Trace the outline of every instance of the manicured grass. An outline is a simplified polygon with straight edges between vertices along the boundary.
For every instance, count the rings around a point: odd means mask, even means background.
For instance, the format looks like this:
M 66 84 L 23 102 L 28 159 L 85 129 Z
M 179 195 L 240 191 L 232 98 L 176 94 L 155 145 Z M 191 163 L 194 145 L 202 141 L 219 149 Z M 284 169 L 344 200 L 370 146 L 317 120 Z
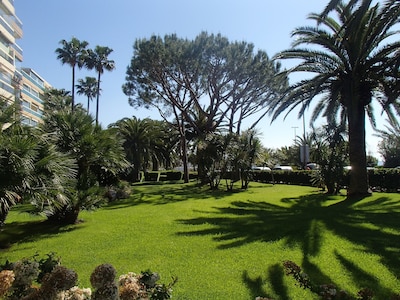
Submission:
M 296 286 L 292 278 L 285 276 L 281 263 L 285 260 L 291 260 L 300 265 L 313 281 L 320 283 L 332 283 L 354 294 L 363 287 L 372 288 L 377 294 L 376 299 L 388 299 L 390 294 L 400 292 L 400 194 L 378 193 L 356 202 L 350 202 L 343 196 L 327 197 L 313 188 L 285 185 L 270 185 L 251 183 L 249 190 L 239 192 L 209 191 L 191 184 L 161 185 L 141 185 L 133 186 L 134 193 L 130 199 L 115 202 L 94 212 L 81 212 L 80 217 L 85 221 L 77 225 L 59 228 L 43 223 L 43 219 L 14 211 L 10 213 L 5 226 L 0 234 L 0 264 L 7 259 L 14 261 L 38 253 L 43 256 L 50 252 L 56 252 L 62 259 L 62 264 L 78 272 L 81 287 L 90 287 L 89 276 L 96 266 L 105 262 L 113 264 L 120 275 L 130 271 L 138 273 L 148 269 L 160 273 L 162 282 L 169 282 L 171 276 L 178 276 L 178 282 L 173 291 L 173 299 L 253 299 L 257 296 L 267 296 L 277 299 L 316 299 L 313 294 Z

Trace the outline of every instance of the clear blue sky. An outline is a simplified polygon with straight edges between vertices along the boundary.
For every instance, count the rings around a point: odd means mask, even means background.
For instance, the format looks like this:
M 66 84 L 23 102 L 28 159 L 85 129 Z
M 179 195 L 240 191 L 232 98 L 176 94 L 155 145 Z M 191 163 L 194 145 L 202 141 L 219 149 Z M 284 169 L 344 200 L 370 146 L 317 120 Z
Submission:
M 56 59 L 55 49 L 59 47 L 59 41 L 63 39 L 69 40 L 73 37 L 90 42 L 88 46 L 93 48 L 97 45 L 108 46 L 115 51 L 108 57 L 116 61 L 116 70 L 104 73 L 102 77 L 99 120 L 103 127 L 122 118 L 135 116 L 142 119 L 148 117 L 160 119 L 156 111 L 136 110 L 129 106 L 127 98 L 122 92 L 121 86 L 125 81 L 125 73 L 133 53 L 133 43 L 138 38 L 175 33 L 180 37 L 192 39 L 202 31 L 213 33 L 220 33 L 231 41 L 238 40 L 253 43 L 257 49 L 265 50 L 270 57 L 282 50 L 289 48 L 292 41 L 290 34 L 295 27 L 311 24 L 306 15 L 312 12 L 320 12 L 328 1 L 314 0 L 201 0 L 196 1 L 180 0 L 57 0 L 15 0 L 16 13 L 23 23 L 24 36 L 18 42 L 24 51 L 24 59 L 23 66 L 32 68 L 55 88 L 71 89 L 71 68 Z M 297 120 L 297 113 L 293 113 L 284 120 L 282 116 L 272 124 L 267 116 L 258 126 L 265 147 L 274 148 L 292 145 L 295 131 L 298 135 L 302 133 L 302 120 Z M 371 130 L 367 130 L 367 150 L 377 156 L 376 144 L 379 140 L 373 135 Z M 82 70 L 77 72 L 77 78 L 88 76 L 96 77 L 95 73 Z M 86 105 L 86 97 L 77 95 L 77 101 Z M 308 130 L 308 120 L 306 114 L 306 130 Z M 91 107 L 96 108 L 93 101 Z

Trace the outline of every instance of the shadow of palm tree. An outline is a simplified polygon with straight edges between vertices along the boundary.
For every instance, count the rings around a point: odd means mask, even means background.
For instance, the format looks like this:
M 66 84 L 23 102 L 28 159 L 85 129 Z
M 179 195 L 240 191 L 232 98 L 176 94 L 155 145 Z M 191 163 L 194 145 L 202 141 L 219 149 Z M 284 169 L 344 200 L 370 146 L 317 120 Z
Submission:
M 311 194 L 300 197 L 281 199 L 282 205 L 248 200 L 232 202 L 228 207 L 215 207 L 215 212 L 208 212 L 209 215 L 197 218 L 177 220 L 188 225 L 212 224 L 205 229 L 192 230 L 178 233 L 180 235 L 213 235 L 219 249 L 231 248 L 258 241 L 268 242 L 282 240 L 290 247 L 300 247 L 303 255 L 302 268 L 311 278 L 315 278 L 318 283 L 334 283 L 334 279 L 308 259 L 320 253 L 325 230 L 328 230 L 338 236 L 352 242 L 355 246 L 363 251 L 378 255 L 383 265 L 394 274 L 400 274 L 400 246 L 399 239 L 400 225 L 398 221 L 400 210 L 400 202 L 395 200 L 384 197 L 379 198 L 372 201 L 367 198 L 356 201 L 349 201 L 333 202 L 325 194 Z M 343 254 L 336 254 L 336 259 L 353 274 L 357 274 L 354 278 L 356 283 L 358 279 L 367 286 L 375 287 L 381 295 L 389 296 L 391 291 L 382 289 L 376 279 L 361 268 L 355 268 Z M 249 286 L 250 291 L 260 292 L 257 283 L 261 279 Z M 274 286 L 279 293 L 284 293 L 278 281 Z M 245 275 L 243 279 L 245 283 L 251 283 Z
M 45 238 L 49 236 L 67 232 L 81 228 L 76 225 L 58 225 L 53 222 L 44 221 L 40 221 L 18 222 L 14 222 L 8 223 L 4 226 L 0 232 L 0 249 L 6 249 L 12 246 L 13 244 L 18 243 L 23 244 L 21 243 L 33 242 Z
M 290 300 L 287 289 L 283 281 L 284 272 L 282 266 L 278 264 L 275 264 L 268 268 L 268 273 L 266 277 L 271 279 L 271 283 L 273 291 L 276 295 L 280 295 L 280 300 Z M 251 294 L 251 299 L 256 299 L 256 297 L 265 297 L 270 298 L 271 296 L 268 292 L 263 289 L 263 285 L 265 284 L 266 280 L 259 276 L 255 278 L 250 277 L 247 271 L 242 272 L 242 280 L 245 284 L 249 290 Z

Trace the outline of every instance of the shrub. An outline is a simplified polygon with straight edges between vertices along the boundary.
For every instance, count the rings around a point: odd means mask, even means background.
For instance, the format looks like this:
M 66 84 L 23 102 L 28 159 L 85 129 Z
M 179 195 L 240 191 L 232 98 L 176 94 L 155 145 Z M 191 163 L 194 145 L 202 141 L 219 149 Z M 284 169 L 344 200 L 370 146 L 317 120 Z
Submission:
M 156 283 L 160 279 L 159 275 L 148 270 L 139 274 L 130 273 L 119 276 L 118 283 L 116 279 L 117 274 L 115 268 L 110 264 L 102 264 L 96 267 L 90 277 L 90 281 L 94 289 L 93 294 L 90 288 L 80 288 L 76 286 L 78 275 L 72 270 L 60 265 L 60 259 L 55 259 L 55 253 L 49 253 L 47 257 L 38 261 L 36 260 L 37 254 L 31 258 L 11 263 L 7 262 L 2 267 L 0 274 L 0 298 L 8 300 L 34 300 L 51 299 L 74 300 L 111 300 L 115 299 L 128 300 L 133 300 L 138 299 L 145 300 L 151 299 L 162 300 L 171 298 L 172 286 L 178 281 L 174 278 L 168 285 Z M 33 287 L 33 282 L 41 283 L 41 286 Z M 39 280 L 39 274 L 43 274 L 41 278 Z M 12 270 L 4 268 L 12 268 Z

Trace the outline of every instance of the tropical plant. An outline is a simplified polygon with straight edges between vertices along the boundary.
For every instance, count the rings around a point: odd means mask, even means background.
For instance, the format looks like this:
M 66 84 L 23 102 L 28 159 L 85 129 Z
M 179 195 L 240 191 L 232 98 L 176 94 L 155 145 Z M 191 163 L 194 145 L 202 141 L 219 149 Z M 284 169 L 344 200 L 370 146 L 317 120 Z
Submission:
M 126 153 L 126 158 L 132 165 L 131 179 L 134 181 L 140 181 L 140 171 L 146 172 L 151 165 L 153 170 L 157 170 L 161 164 L 167 167 L 170 165 L 173 156 L 174 146 L 177 142 L 176 133 L 173 137 L 167 123 L 162 121 L 158 121 L 147 118 L 142 120 L 133 116 L 132 118 L 125 118 L 110 125 L 111 128 L 115 128 L 124 141 L 123 145 Z
M 115 64 L 114 60 L 108 60 L 108 56 L 112 53 L 113 49 L 103 46 L 96 46 L 94 50 L 88 50 L 87 56 L 85 60 L 86 67 L 90 70 L 94 68 L 98 75 L 97 80 L 97 87 L 96 92 L 97 90 L 96 101 L 96 124 L 98 124 L 99 106 L 100 88 L 101 76 L 105 71 L 111 71 L 115 69 Z
M 327 194 L 338 194 L 340 189 L 342 186 L 342 181 L 344 172 L 344 168 L 347 164 L 348 160 L 348 143 L 345 137 L 346 135 L 345 128 L 342 126 L 334 124 L 330 124 L 323 126 L 319 129 L 314 130 L 311 135 L 313 147 L 314 148 L 313 153 L 314 162 L 318 164 L 319 168 L 312 173 L 313 175 L 312 183 L 318 186 L 318 185 L 327 189 Z
M 395 119 L 395 114 L 399 112 L 398 98 L 400 85 L 397 79 L 400 42 L 392 40 L 397 31 L 391 31 L 398 22 L 400 14 L 400 4 L 395 0 L 388 1 L 371 6 L 371 0 L 360 1 L 340 2 L 337 6 L 327 9 L 327 16 L 312 13 L 309 18 L 317 22 L 318 27 L 298 27 L 293 33 L 294 41 L 292 49 L 280 52 L 275 56 L 275 60 L 288 59 L 300 59 L 300 63 L 283 73 L 287 75 L 296 72 L 308 72 L 314 75 L 310 78 L 299 81 L 286 90 L 284 97 L 270 102 L 270 110 L 274 119 L 284 111 L 300 107 L 299 116 L 303 115 L 305 111 L 316 97 L 320 95 L 312 116 L 311 122 L 315 121 L 321 115 L 327 118 L 328 124 L 339 115 L 340 120 L 348 123 L 349 151 L 350 163 L 352 167 L 350 182 L 348 189 L 348 196 L 364 195 L 369 194 L 368 179 L 366 165 L 365 122 L 366 113 L 374 125 L 372 100 L 376 99 L 391 119 Z M 337 19 L 329 14 L 333 11 L 337 13 Z M 297 47 L 310 44 L 309 48 Z
M 75 95 L 75 67 L 82 68 L 84 64 L 87 53 L 85 48 L 88 46 L 88 42 L 82 41 L 74 37 L 69 42 L 64 39 L 60 41 L 61 47 L 56 49 L 55 51 L 57 55 L 57 59 L 61 61 L 62 64 L 68 64 L 72 69 L 72 79 L 71 108 L 73 112 L 75 103 L 74 99 Z
M 211 189 L 218 189 L 221 179 L 221 173 L 223 173 L 225 169 L 225 164 L 223 158 L 228 144 L 231 137 L 231 135 L 226 135 L 224 136 L 221 134 L 213 132 L 206 135 L 204 139 L 199 140 L 196 144 L 197 144 L 196 151 L 196 161 L 195 161 L 198 165 L 199 178 L 203 184 L 209 184 Z
M 223 159 L 225 163 L 224 169 L 230 176 L 225 176 L 227 183 L 227 190 L 232 190 L 234 182 L 241 180 L 241 188 L 246 190 L 251 179 L 251 170 L 254 163 L 261 150 L 261 143 L 255 130 L 250 129 L 243 132 L 239 135 L 235 134 L 230 134 Z
M 35 128 L 23 126 L 14 118 L 15 114 L 11 114 L 14 110 L 12 105 L 5 104 L 2 110 L 1 117 L 7 126 L 2 125 L 2 129 L 0 137 L 0 224 L 4 223 L 5 219 L 10 208 L 17 203 L 24 201 L 33 203 L 42 211 L 44 207 L 51 203 L 54 206 L 62 205 L 68 201 L 68 188 L 76 175 L 74 162 L 67 156 L 59 152 L 52 143 L 52 135 L 44 134 Z M 10 118 L 9 120 L 3 119 L 7 114 Z M 7 101 L 0 101 L 3 105 Z
M 70 92 L 63 89 L 50 88 L 45 90 L 43 95 L 43 99 L 45 99 L 44 103 L 43 103 L 45 111 L 49 111 L 53 112 L 53 113 L 57 111 L 64 110 L 65 111 L 69 109 L 71 105 L 72 97 L 70 96 Z
M 385 130 L 377 130 L 377 134 L 381 139 L 378 146 L 379 152 L 382 156 L 384 160 L 384 167 L 394 168 L 395 167 L 400 166 L 400 125 L 396 122 L 390 122 L 388 119 L 389 123 Z
M 77 180 L 73 188 L 73 193 L 67 203 L 61 207 L 49 207 L 48 213 L 48 217 L 59 222 L 74 223 L 77 219 L 80 209 L 91 206 L 93 201 L 97 201 L 96 197 L 92 195 L 92 189 L 100 184 L 105 185 L 117 182 L 117 175 L 130 166 L 125 159 L 125 154 L 122 145 L 122 141 L 116 134 L 114 130 L 104 130 L 99 126 L 95 125 L 92 117 L 86 114 L 85 110 L 81 107 L 77 106 L 74 114 L 70 114 L 68 110 L 51 111 L 45 110 L 45 121 L 42 127 L 43 131 L 49 133 L 52 137 L 52 143 L 56 146 L 59 151 L 68 155 L 73 158 L 77 165 Z
M 87 76 L 86 77 L 85 79 L 78 79 L 78 83 L 76 86 L 77 90 L 77 94 L 81 95 L 85 95 L 87 98 L 87 114 L 89 114 L 90 102 L 93 98 L 97 96 L 97 90 L 98 86 L 96 78 Z
M 3 225 L 9 211 L 11 207 L 17 203 L 22 201 L 22 196 L 23 194 L 29 186 L 29 180 L 34 173 L 34 163 L 36 155 L 36 151 L 37 141 L 36 137 L 28 132 L 28 128 L 26 129 L 17 123 L 15 123 L 2 130 L 0 137 L 0 226 Z

